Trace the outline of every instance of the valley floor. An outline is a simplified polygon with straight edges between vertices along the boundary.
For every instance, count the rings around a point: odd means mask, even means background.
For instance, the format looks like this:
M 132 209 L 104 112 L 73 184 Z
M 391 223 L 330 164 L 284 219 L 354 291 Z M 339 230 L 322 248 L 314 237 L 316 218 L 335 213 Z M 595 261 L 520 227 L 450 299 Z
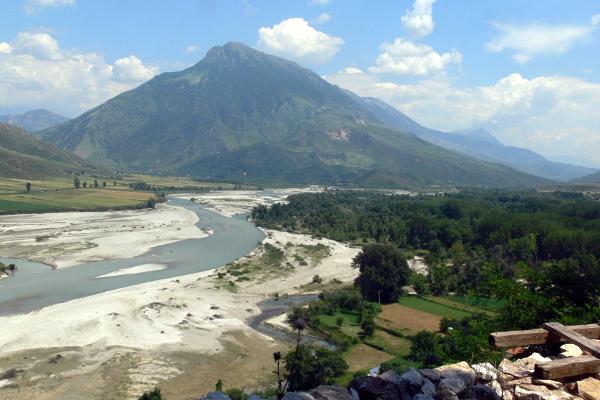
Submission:
M 277 293 L 282 296 L 316 290 L 333 281 L 351 282 L 359 272 L 351 266 L 351 260 L 360 250 L 336 242 L 276 231 L 266 231 L 267 238 L 249 255 L 220 269 L 142 284 L 54 305 L 28 314 L 0 317 L 0 373 L 11 368 L 23 370 L 12 379 L 0 380 L 0 397 L 6 399 L 134 399 L 157 384 L 168 399 L 198 398 L 212 390 L 219 379 L 223 380 L 225 390 L 232 387 L 260 387 L 274 382 L 272 354 L 289 346 L 256 332 L 246 324 L 247 319 L 261 312 L 257 304 Z M 110 252 L 109 243 L 131 237 L 140 239 L 141 250 L 156 246 L 156 234 L 164 229 L 192 237 L 206 235 L 194 226 L 194 217 L 162 204 L 156 211 L 128 211 L 120 220 L 132 218 L 135 222 L 110 225 L 112 219 L 100 213 L 72 213 L 75 220 L 65 218 L 66 214 L 44 214 L 45 225 L 37 225 L 41 236 L 51 236 L 45 246 L 36 244 L 33 222 L 21 229 L 16 222 L 0 218 L 1 255 L 13 257 L 27 253 L 29 258 L 62 267 L 103 257 L 119 258 L 124 255 Z M 226 216 L 247 211 L 252 205 L 265 203 L 265 199 L 242 193 L 229 192 L 202 197 L 201 201 Z M 90 236 L 79 240 L 99 242 L 97 247 L 75 252 L 68 246 L 74 235 L 67 232 L 78 219 L 95 225 L 99 237 Z M 170 212 L 180 213 L 176 217 L 153 218 Z M 320 275 L 323 284 L 310 284 L 315 275 Z M 13 243 L 18 250 L 8 254 L 7 243 Z M 141 232 L 132 228 L 124 233 L 126 226 L 147 227 Z M 178 235 L 166 235 L 165 240 L 180 240 Z M 149 244 L 136 235 L 146 235 Z

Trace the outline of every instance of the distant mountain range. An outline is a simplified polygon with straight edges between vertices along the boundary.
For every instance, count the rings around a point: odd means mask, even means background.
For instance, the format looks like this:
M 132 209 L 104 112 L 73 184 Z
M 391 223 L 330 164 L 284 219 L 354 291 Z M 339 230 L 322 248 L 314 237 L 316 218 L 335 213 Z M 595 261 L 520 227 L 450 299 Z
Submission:
M 0 123 L 8 123 L 22 128 L 32 133 L 35 133 L 71 120 L 68 118 L 43 109 L 37 109 L 39 110 L 29 111 L 21 115 L 15 115 L 9 114 L 0 116 Z
M 363 101 L 320 78 L 317 74 L 290 61 L 262 53 L 240 43 L 231 42 L 211 49 L 202 61 L 183 71 L 160 74 L 137 88 L 116 97 L 74 119 L 39 133 L 39 137 L 104 167 L 156 173 L 160 172 L 184 174 L 197 177 L 246 181 L 334 184 L 346 184 L 375 187 L 442 184 L 509 186 L 531 186 L 550 183 L 544 179 L 523 173 L 501 164 L 486 162 L 438 147 L 408 132 L 392 127 Z
M 5 178 L 36 179 L 44 179 L 49 177 L 70 176 L 74 173 L 98 171 L 98 167 L 93 166 L 90 162 L 52 144 L 42 141 L 23 129 L 14 125 L 6 123 L 0 123 L 0 177 Z
M 511 146 L 505 146 L 492 135 L 484 129 L 475 129 L 459 130 L 452 132 L 444 132 L 423 127 L 398 110 L 380 100 L 372 98 L 361 98 L 354 95 L 358 102 L 362 99 L 362 104 L 374 114 L 383 122 L 391 126 L 414 134 L 424 140 L 444 148 L 487 161 L 500 163 L 514 168 L 523 172 L 549 179 L 564 182 L 585 176 L 598 171 L 598 168 L 592 168 L 551 161 L 530 150 Z

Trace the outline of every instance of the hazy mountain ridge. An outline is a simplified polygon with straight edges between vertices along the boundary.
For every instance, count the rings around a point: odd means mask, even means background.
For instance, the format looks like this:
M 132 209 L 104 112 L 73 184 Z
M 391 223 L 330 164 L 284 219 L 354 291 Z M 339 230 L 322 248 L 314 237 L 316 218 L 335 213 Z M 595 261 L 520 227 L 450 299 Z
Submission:
M 0 123 L 0 176 L 7 178 L 43 179 L 49 177 L 70 175 L 75 172 L 97 170 L 90 162 L 52 144 L 40 140 L 30 133 L 19 127 L 6 123 Z
M 390 126 L 410 132 L 429 142 L 445 148 L 451 150 L 487 161 L 498 162 L 527 173 L 549 179 L 565 182 L 598 171 L 596 169 L 550 161 L 538 154 L 528 149 L 511 146 L 505 146 L 486 130 L 481 128 L 459 130 L 452 132 L 445 132 L 423 127 L 398 110 L 378 99 L 370 98 L 363 98 L 363 104 L 382 121 Z
M 0 115 L 0 123 L 8 123 L 19 127 L 33 133 L 61 124 L 70 120 L 70 118 L 56 114 L 44 109 L 39 109 L 37 110 L 29 111 L 23 114 L 16 114 Z
M 505 167 L 486 163 L 441 149 L 411 134 L 387 126 L 355 96 L 349 96 L 338 87 L 330 84 L 311 71 L 289 61 L 262 53 L 242 44 L 230 42 L 225 45 L 211 49 L 203 60 L 183 71 L 161 74 L 135 89 L 120 95 L 68 122 L 41 132 L 39 137 L 65 148 L 102 166 L 152 172 L 167 172 L 232 179 L 268 179 L 312 183 L 333 183 L 346 182 L 358 184 L 368 177 L 370 183 L 380 180 L 395 185 L 414 183 L 425 184 L 454 183 L 510 185 L 535 185 L 549 182 Z

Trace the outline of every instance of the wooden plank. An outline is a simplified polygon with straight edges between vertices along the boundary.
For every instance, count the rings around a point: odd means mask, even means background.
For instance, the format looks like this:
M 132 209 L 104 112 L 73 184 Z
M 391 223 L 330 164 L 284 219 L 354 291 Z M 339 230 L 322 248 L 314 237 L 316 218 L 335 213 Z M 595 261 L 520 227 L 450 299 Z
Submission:
M 490 344 L 497 347 L 513 347 L 558 342 L 566 340 L 559 336 L 544 329 L 532 329 L 534 330 L 519 331 L 499 332 L 490 334 L 489 339 Z M 594 339 L 600 339 L 600 325 L 596 324 L 590 324 L 586 325 L 568 326 L 569 329 L 582 335 L 587 338 Z
M 534 369 L 534 377 L 538 379 L 556 379 L 575 376 L 585 374 L 590 374 L 600 372 L 600 359 L 590 355 L 586 355 L 587 356 L 574 357 L 556 360 L 549 362 L 537 364 Z
M 561 337 L 567 341 L 576 345 L 583 350 L 587 351 L 596 357 L 600 357 L 600 344 L 599 344 L 584 336 L 579 333 L 572 330 L 557 322 L 549 322 L 543 324 L 543 328 L 548 331 Z

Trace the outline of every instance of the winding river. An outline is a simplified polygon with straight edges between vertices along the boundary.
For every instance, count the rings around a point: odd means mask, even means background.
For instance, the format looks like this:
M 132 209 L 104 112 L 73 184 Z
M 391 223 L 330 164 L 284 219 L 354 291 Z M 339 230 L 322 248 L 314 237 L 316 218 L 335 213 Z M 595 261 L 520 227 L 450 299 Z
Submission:
M 236 260 L 252 251 L 264 237 L 263 233 L 247 220 L 245 214 L 229 218 L 208 210 L 203 205 L 169 195 L 167 204 L 183 207 L 196 213 L 201 220 L 195 225 L 201 229 L 205 228 L 215 231 L 211 236 L 201 239 L 190 239 L 156 247 L 148 252 L 134 258 L 95 262 L 63 269 L 53 270 L 47 265 L 26 261 L 0 258 L 4 264 L 15 263 L 19 269 L 16 273 L 0 282 L 0 315 L 25 313 L 51 305 L 108 291 L 147 282 L 175 277 L 216 268 Z M 157 263 L 168 265 L 167 269 L 137 274 L 116 276 L 99 279 L 94 278 L 117 270 L 150 263 Z M 270 193 L 273 197 L 278 195 Z

